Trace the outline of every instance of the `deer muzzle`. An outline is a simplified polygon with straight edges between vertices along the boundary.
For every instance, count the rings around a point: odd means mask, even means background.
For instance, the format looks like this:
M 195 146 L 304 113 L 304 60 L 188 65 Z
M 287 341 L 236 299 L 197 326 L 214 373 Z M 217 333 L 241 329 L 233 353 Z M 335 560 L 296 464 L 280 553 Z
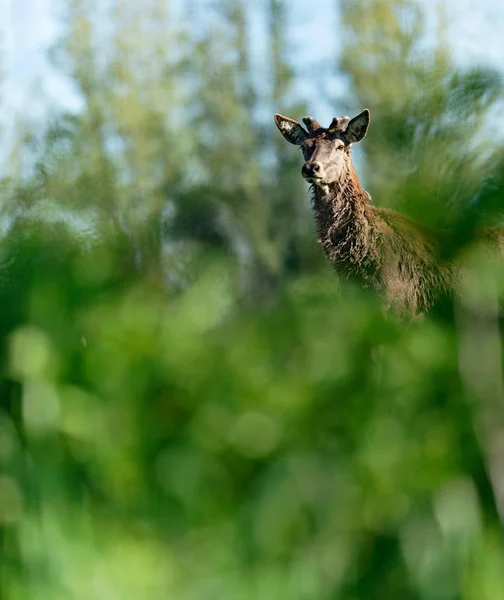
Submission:
M 321 178 L 320 171 L 321 173 L 321 167 L 320 163 L 316 162 L 306 162 L 303 166 L 301 171 L 304 178 L 309 182 L 313 182 Z

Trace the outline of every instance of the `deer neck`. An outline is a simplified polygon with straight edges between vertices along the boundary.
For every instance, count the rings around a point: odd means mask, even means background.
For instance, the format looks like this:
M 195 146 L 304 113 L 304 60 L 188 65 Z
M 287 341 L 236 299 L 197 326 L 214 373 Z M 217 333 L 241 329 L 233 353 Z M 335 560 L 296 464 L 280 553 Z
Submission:
M 364 264 L 369 253 L 370 242 L 373 237 L 373 217 L 370 210 L 368 197 L 361 185 L 351 163 L 340 179 L 330 184 L 314 186 L 313 191 L 313 203 L 319 238 L 319 242 L 330 260 L 350 267 Z

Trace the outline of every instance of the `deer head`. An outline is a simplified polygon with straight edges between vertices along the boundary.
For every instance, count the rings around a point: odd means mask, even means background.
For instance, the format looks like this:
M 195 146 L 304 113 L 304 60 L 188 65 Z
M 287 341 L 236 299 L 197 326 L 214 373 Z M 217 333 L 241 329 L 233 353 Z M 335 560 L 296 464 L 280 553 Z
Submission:
M 301 171 L 306 181 L 319 185 L 328 185 L 340 180 L 350 169 L 350 151 L 352 144 L 360 141 L 366 135 L 370 120 L 370 110 L 366 109 L 352 119 L 346 117 L 334 118 L 328 128 L 324 128 L 312 117 L 303 118 L 306 129 L 296 121 L 278 114 L 275 115 L 275 123 L 286 140 L 293 144 L 298 145 L 302 150 L 305 162 Z

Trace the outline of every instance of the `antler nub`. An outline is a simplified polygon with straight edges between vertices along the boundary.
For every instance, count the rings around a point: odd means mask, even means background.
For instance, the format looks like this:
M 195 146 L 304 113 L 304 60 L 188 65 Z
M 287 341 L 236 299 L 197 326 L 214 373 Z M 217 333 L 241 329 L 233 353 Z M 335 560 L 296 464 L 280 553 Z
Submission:
M 305 125 L 306 126 L 309 133 L 313 132 L 313 131 L 321 128 L 322 127 L 318 121 L 313 117 L 304 117 L 302 120 Z
M 350 120 L 350 117 L 344 116 L 342 117 L 334 117 L 330 125 L 329 124 L 329 129 L 335 129 L 342 130 L 347 124 Z

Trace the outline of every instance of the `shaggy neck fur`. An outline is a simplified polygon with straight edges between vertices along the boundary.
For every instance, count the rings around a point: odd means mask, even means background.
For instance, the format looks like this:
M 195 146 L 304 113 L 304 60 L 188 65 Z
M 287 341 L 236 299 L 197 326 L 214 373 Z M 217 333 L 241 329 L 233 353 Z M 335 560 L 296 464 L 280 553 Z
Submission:
M 351 163 L 347 163 L 345 172 L 338 181 L 325 185 L 316 185 L 312 187 L 314 209 L 319 241 L 326 255 L 336 267 L 337 271 L 348 276 L 358 275 L 365 279 L 372 277 L 375 273 L 378 265 L 373 250 L 375 246 L 376 233 L 374 225 L 375 217 L 370 209 L 368 196 L 362 187 Z

